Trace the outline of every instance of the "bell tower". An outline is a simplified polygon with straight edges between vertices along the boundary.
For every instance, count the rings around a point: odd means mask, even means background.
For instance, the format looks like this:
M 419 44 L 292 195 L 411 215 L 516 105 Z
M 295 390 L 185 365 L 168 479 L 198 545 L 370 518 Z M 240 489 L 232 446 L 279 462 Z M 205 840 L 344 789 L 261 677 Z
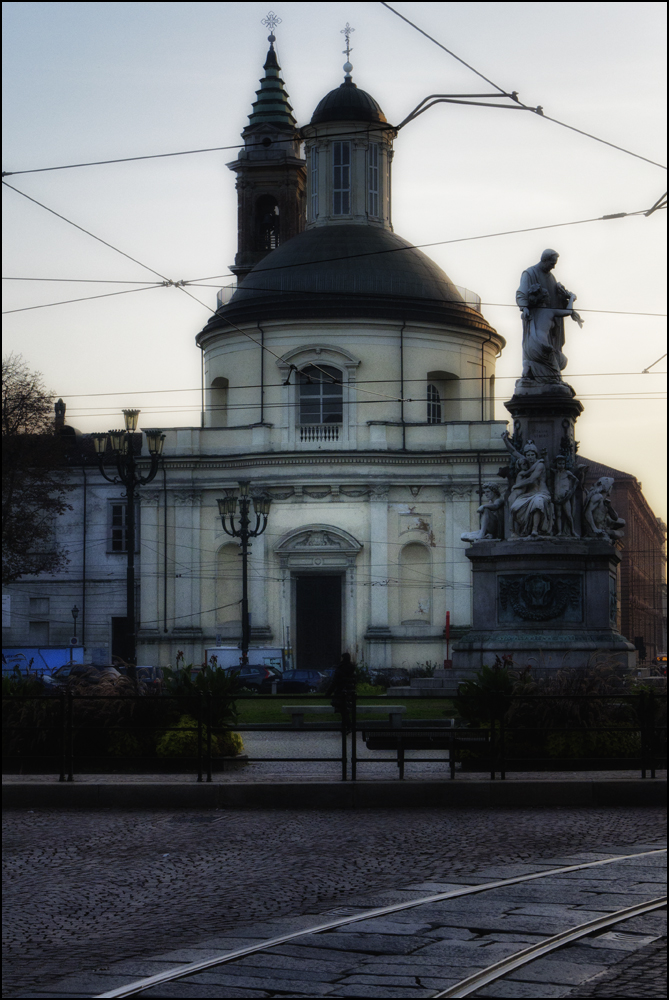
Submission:
M 241 281 L 257 263 L 273 250 L 305 229 L 306 213 L 306 162 L 301 156 L 299 133 L 288 97 L 275 50 L 273 29 L 280 20 L 272 14 L 263 21 L 270 28 L 270 46 L 264 66 L 265 74 L 261 80 L 248 124 L 243 131 L 244 148 L 240 150 L 237 160 L 226 165 L 237 175 L 236 185 L 238 196 L 238 252 L 230 268 Z

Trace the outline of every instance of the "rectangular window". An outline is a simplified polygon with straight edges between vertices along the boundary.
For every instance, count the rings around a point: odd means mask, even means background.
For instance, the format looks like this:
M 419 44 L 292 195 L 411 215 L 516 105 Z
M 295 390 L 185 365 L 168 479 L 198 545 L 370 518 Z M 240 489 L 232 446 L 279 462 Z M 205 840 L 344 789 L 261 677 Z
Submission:
M 379 217 L 379 143 L 370 143 L 368 154 L 368 211 L 370 216 Z
M 339 141 L 333 143 L 333 215 L 351 215 L 351 145 L 349 141 Z
M 31 597 L 29 607 L 30 615 L 35 617 L 48 616 L 49 614 L 49 598 Z
M 29 621 L 29 633 L 28 640 L 30 646 L 39 647 L 47 646 L 49 642 L 49 623 L 41 621 Z
M 318 217 L 319 211 L 319 150 L 314 147 L 311 151 L 311 217 L 312 221 Z
M 127 502 L 110 502 L 109 507 L 107 553 L 126 553 L 128 549 L 127 526 Z M 135 511 L 135 552 L 139 552 L 139 511 L 136 506 Z

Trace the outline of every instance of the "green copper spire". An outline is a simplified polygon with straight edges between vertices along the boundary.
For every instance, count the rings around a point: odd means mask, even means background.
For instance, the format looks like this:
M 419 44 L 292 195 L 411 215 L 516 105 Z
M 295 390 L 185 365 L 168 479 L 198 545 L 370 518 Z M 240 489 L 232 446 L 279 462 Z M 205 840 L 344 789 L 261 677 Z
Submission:
M 260 80 L 260 89 L 256 93 L 257 98 L 253 105 L 253 110 L 249 117 L 249 124 L 270 123 L 285 127 L 296 128 L 296 123 L 284 84 L 280 74 L 280 68 L 274 48 L 275 35 L 269 34 L 270 46 L 264 66 L 265 74 L 264 78 Z

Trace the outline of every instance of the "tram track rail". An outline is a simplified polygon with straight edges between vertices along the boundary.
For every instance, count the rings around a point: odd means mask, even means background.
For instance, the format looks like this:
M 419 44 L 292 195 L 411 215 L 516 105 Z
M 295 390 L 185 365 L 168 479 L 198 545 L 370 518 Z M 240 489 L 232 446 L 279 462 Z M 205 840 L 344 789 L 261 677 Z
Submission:
M 427 905 L 565 874 L 599 868 L 633 859 L 666 855 L 666 847 L 554 868 L 485 883 L 465 886 L 343 916 L 271 938 L 200 961 L 177 966 L 164 972 L 142 978 L 95 996 L 96 1000 L 137 996 L 150 989 L 188 977 L 285 944 L 289 944 L 307 936 L 335 931 L 339 928 Z M 666 906 L 667 896 L 660 896 L 602 916 L 544 939 L 485 968 L 443 991 L 433 994 L 434 997 L 466 997 L 487 984 L 540 957 L 596 931 L 634 917 Z

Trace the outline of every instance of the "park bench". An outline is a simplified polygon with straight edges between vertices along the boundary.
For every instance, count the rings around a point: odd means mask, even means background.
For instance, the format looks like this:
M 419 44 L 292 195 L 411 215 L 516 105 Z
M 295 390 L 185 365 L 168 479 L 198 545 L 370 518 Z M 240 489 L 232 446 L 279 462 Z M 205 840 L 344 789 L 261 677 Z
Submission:
M 405 750 L 448 750 L 450 755 L 442 760 L 448 760 L 451 778 L 455 778 L 455 764 L 458 750 L 464 749 L 474 744 L 489 743 L 489 734 L 488 730 L 478 730 L 474 736 L 470 729 L 441 728 L 437 729 L 422 728 L 413 730 L 405 729 L 398 732 L 371 730 L 363 730 L 361 735 L 367 749 L 374 751 L 392 750 L 396 752 L 400 779 L 404 779 L 405 757 Z
M 388 705 L 377 705 L 371 706 L 358 704 L 356 710 L 357 717 L 363 714 L 377 714 L 388 715 L 391 727 L 395 729 L 401 728 L 402 716 L 406 711 L 406 706 Z M 282 706 L 282 712 L 291 715 L 293 728 L 304 728 L 304 714 L 334 714 L 335 710 L 333 706 L 310 706 L 302 704 L 292 706 L 288 705 Z

